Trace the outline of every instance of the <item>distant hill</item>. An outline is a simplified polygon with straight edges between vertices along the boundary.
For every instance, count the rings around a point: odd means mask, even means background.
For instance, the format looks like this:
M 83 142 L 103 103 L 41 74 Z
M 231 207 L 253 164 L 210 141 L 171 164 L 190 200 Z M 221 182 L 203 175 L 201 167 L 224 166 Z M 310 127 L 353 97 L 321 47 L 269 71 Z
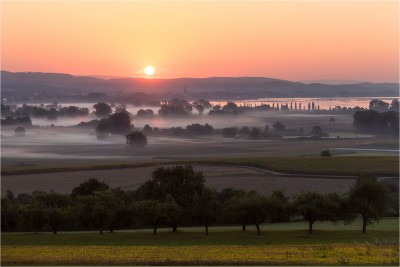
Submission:
M 188 94 L 192 94 L 200 96 L 204 95 L 209 97 L 228 96 L 238 98 L 281 97 L 328 97 L 351 96 L 399 96 L 399 84 L 395 83 L 362 83 L 338 84 L 338 85 L 319 83 L 309 83 L 295 82 L 271 78 L 255 77 L 220 77 L 198 78 L 157 79 L 135 78 L 117 78 L 109 79 L 90 77 L 75 76 L 67 74 L 51 73 L 24 72 L 14 73 L 5 71 L 1 71 L 1 90 L 9 92 L 22 90 L 23 91 L 54 93 L 77 93 L 102 92 L 108 94 L 113 94 L 117 92 L 141 92 L 161 94 L 170 93 L 181 93 L 186 86 Z

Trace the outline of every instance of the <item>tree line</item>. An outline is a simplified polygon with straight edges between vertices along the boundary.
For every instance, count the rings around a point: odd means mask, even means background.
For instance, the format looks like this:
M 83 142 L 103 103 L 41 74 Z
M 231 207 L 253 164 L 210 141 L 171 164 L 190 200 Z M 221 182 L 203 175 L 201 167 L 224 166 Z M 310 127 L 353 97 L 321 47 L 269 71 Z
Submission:
M 243 190 L 230 188 L 218 191 L 205 186 L 205 179 L 202 173 L 194 171 L 193 166 L 176 166 L 174 167 L 159 167 L 154 170 L 151 178 L 135 190 L 130 191 L 119 188 L 111 188 L 105 183 L 92 178 L 75 187 L 69 195 L 53 192 L 35 192 L 31 194 L 20 194 L 16 197 L 10 190 L 1 200 L 2 217 L 1 215 L 2 231 L 51 231 L 55 234 L 59 231 L 82 230 L 97 230 L 101 234 L 106 230 L 112 232 L 117 229 L 134 229 L 151 227 L 155 236 L 159 227 L 171 227 L 172 232 L 178 232 L 178 227 L 200 225 L 204 226 L 206 236 L 211 225 L 241 224 L 243 232 L 250 223 L 255 226 L 258 234 L 261 234 L 261 224 L 267 222 L 271 223 L 302 219 L 308 222 L 308 230 L 311 235 L 315 221 L 324 221 L 352 223 L 359 215 L 362 219 L 362 232 L 365 233 L 368 225 L 377 221 L 385 215 L 398 215 L 398 195 L 396 189 L 391 191 L 371 176 L 359 177 L 349 192 L 343 195 L 332 193 L 323 195 L 315 192 L 304 192 L 291 199 L 280 190 L 275 190 L 267 197 L 255 191 L 248 192 Z

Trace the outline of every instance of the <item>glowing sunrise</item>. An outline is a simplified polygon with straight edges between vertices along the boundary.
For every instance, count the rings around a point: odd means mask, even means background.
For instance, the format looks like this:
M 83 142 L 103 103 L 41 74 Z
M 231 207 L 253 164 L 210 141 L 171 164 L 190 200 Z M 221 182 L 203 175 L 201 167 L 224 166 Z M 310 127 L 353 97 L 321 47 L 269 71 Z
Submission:
M 105 0 L 1 0 L 1 113 L 0 142 L 1 164 L 1 234 L 0 261 L 2 266 L 367 266 L 399 266 L 399 112 L 400 108 L 399 73 L 399 24 L 400 0 Z
M 394 82 L 398 80 L 399 36 L 399 1 L 313 1 L 309 2 L 301 1 L 220 2 L 110 1 L 65 1 L 2 1 L 1 15 L 2 53 L 2 69 L 12 71 L 60 72 L 81 75 L 107 75 L 141 77 L 140 70 L 151 61 L 158 69 L 157 78 L 228 76 L 251 76 L 272 77 L 291 80 L 341 79 L 380 82 Z

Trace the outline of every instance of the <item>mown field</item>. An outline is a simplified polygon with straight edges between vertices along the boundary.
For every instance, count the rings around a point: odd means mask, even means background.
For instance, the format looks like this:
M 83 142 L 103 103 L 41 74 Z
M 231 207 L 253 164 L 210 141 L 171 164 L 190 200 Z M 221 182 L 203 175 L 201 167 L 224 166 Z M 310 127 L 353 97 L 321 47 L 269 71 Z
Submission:
M 12 233 L 2 234 L 2 265 L 392 265 L 397 266 L 399 259 L 398 236 L 399 218 L 386 218 L 368 229 L 367 234 L 360 234 L 360 220 L 351 225 L 333 225 L 329 223 L 316 223 L 314 235 L 307 234 L 307 224 L 303 222 L 268 224 L 262 226 L 263 235 L 256 235 L 254 227 L 248 227 L 247 232 L 242 232 L 238 226 L 216 227 L 211 227 L 209 236 L 205 236 L 202 227 L 182 228 L 175 234 L 168 229 L 161 230 L 157 236 L 153 236 L 149 230 L 119 231 L 112 234 L 108 233 L 101 235 L 96 232 L 84 232 L 62 233 L 55 235 L 48 233 Z

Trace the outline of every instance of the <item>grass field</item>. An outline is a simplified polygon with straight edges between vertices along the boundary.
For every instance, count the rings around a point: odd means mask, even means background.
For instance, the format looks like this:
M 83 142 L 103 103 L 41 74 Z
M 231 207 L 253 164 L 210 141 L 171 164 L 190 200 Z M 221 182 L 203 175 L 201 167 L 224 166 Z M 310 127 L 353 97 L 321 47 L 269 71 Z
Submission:
M 2 234 L 2 265 L 397 265 L 399 258 L 398 240 L 399 228 L 399 218 L 386 218 L 368 229 L 367 234 L 361 234 L 360 220 L 351 225 L 335 225 L 317 222 L 315 226 L 315 232 L 312 236 L 307 233 L 307 224 L 303 222 L 268 224 L 262 226 L 263 235 L 256 235 L 254 227 L 250 226 L 246 232 L 242 232 L 238 226 L 218 227 L 210 227 L 210 236 L 205 236 L 201 227 L 182 228 L 176 233 L 171 233 L 169 229 L 162 229 L 157 236 L 153 236 L 150 230 L 118 231 L 112 234 L 108 233 L 101 235 L 96 232 L 67 232 L 54 235 L 50 233 L 10 233 Z

